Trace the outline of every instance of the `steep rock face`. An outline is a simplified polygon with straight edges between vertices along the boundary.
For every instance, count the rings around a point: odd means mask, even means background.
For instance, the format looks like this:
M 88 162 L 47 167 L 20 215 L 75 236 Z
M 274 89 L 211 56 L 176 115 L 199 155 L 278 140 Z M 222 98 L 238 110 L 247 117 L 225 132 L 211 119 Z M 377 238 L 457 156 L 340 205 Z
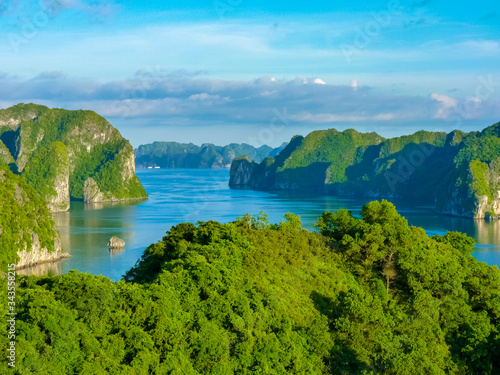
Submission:
M 102 193 L 102 201 L 126 200 L 148 198 L 146 193 L 135 173 L 133 148 L 108 121 L 91 111 L 69 111 L 61 109 L 50 109 L 46 107 L 32 104 L 21 104 L 0 111 L 0 137 L 14 159 L 16 172 L 31 174 L 30 183 L 47 198 L 52 208 L 57 211 L 68 209 L 68 194 L 71 199 L 84 200 L 84 185 L 87 178 L 92 178 Z M 59 169 L 48 161 L 44 163 L 31 161 L 40 153 L 47 152 L 52 149 L 61 165 Z M 33 172 L 30 163 L 53 168 L 50 180 L 42 178 L 42 174 Z M 52 145 L 56 142 L 61 143 L 56 147 Z M 65 146 L 63 152 L 61 144 Z
M 13 174 L 5 164 L 0 166 L 0 263 L 4 265 L 10 263 L 16 263 L 18 268 L 25 267 L 40 263 L 56 260 L 68 256 L 62 250 L 59 235 L 54 228 L 54 223 L 46 202 L 22 177 Z
M 230 172 L 230 177 L 229 186 L 234 188 L 239 187 L 252 187 L 252 180 L 255 169 L 258 165 L 257 163 L 253 162 L 250 158 L 246 157 L 243 157 L 236 159 L 232 162 Z
M 121 160 L 121 164 L 123 165 L 121 176 L 123 181 L 128 181 L 132 179 L 135 175 L 135 159 L 134 152 L 132 146 L 128 144 L 121 150 L 118 155 L 118 159 Z
M 438 196 L 437 203 L 437 207 L 441 212 L 452 215 L 469 217 L 477 219 L 490 218 L 500 218 L 500 157 L 488 163 L 476 159 L 471 162 L 465 161 L 458 165 L 456 169 L 450 174 L 448 183 L 444 192 Z M 458 160 L 467 149 L 465 147 L 457 156 Z
M 19 260 L 16 265 L 16 268 L 21 268 L 30 267 L 39 264 L 43 263 L 52 262 L 58 260 L 69 257 L 69 254 L 63 252 L 61 245 L 61 242 L 59 238 L 55 238 L 54 243 L 54 251 L 49 252 L 47 248 L 41 246 L 38 235 L 34 233 L 32 235 L 32 244 L 30 249 L 26 249 L 18 252 Z
M 94 203 L 103 202 L 103 195 L 99 188 L 97 184 L 93 179 L 94 178 L 89 178 L 85 181 L 84 188 L 84 202 L 89 203 Z
M 69 167 L 61 167 L 60 171 L 54 181 L 53 187 L 56 194 L 54 197 L 47 199 L 49 208 L 53 212 L 60 212 L 67 211 L 70 207 L 69 182 Z
M 447 206 L 443 207 L 439 212 L 450 215 L 465 217 L 476 219 L 483 219 L 487 218 L 498 219 L 500 218 L 500 191 L 498 191 L 495 199 L 491 200 L 487 195 L 469 197 L 465 200 L 458 197 L 455 193 L 451 199 L 447 201 Z M 466 207 L 470 207 L 471 203 L 472 205 L 470 209 L 466 209 Z
M 487 196 L 483 196 L 479 197 L 478 201 L 477 210 L 474 218 L 479 219 L 485 218 L 485 217 L 489 216 L 493 218 L 498 218 L 500 214 L 500 191 L 497 191 L 496 198 L 490 201 Z

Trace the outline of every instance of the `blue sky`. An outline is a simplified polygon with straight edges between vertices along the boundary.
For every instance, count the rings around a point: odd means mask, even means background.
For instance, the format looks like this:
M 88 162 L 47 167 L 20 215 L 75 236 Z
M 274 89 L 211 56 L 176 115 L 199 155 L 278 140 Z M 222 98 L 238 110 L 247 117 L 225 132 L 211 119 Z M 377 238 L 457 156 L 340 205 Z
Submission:
M 236 0 L 156 1 L 110 0 L 0 0 L 0 109 L 24 101 L 71 109 L 92 109 L 104 116 L 135 145 L 158 140 L 225 144 L 231 142 L 277 145 L 296 134 L 306 134 L 313 130 L 330 128 L 375 131 L 386 137 L 410 133 L 420 129 L 448 131 L 453 129 L 478 130 L 500 120 L 500 6 L 497 1 L 458 2 L 433 0 L 407 1 L 282 1 Z

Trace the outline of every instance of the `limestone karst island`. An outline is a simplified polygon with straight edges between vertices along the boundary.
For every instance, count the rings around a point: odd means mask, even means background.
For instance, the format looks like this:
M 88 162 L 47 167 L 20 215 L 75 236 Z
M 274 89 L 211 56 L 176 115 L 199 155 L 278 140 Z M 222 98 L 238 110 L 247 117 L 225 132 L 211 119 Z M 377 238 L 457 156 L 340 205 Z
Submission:
M 70 111 L 59 109 L 50 109 L 44 106 L 32 104 L 21 104 L 0 111 L 0 159 L 3 197 L 8 200 L 2 201 L 1 227 L 5 260 L 17 263 L 18 268 L 68 256 L 62 251 L 60 240 L 49 212 L 68 211 L 72 201 L 82 201 L 86 203 L 112 202 L 147 199 L 147 194 L 136 175 L 133 148 L 108 121 L 92 111 Z

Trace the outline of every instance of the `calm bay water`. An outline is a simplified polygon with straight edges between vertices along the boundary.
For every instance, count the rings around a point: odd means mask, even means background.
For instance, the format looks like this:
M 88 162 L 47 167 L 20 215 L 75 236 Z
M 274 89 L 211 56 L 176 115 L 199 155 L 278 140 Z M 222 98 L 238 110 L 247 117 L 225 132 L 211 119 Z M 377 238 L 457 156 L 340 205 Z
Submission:
M 148 245 L 160 240 L 171 227 L 179 223 L 213 220 L 229 223 L 245 213 L 258 214 L 261 210 L 267 213 L 271 222 L 278 222 L 287 211 L 301 216 L 304 228 L 312 230 L 317 218 L 326 210 L 348 209 L 358 216 L 362 206 L 370 199 L 349 199 L 300 193 L 273 193 L 245 190 L 233 190 L 228 187 L 229 169 L 186 170 L 182 169 L 147 169 L 136 172 L 150 196 L 147 201 L 131 204 L 108 204 L 88 205 L 73 201 L 69 212 L 55 214 L 56 225 L 60 232 L 64 250 L 70 253 L 72 257 L 55 263 L 45 264 L 26 270 L 25 273 L 43 274 L 50 272 L 55 274 L 66 273 L 71 270 L 106 276 L 113 280 L 119 280 L 126 271 L 132 267 Z M 491 265 L 500 265 L 500 221 L 487 222 L 437 215 L 429 207 L 410 207 L 404 203 L 395 201 L 398 211 L 413 225 L 423 227 L 428 235 L 443 234 L 447 231 L 461 231 L 471 236 L 478 242 L 474 256 Z M 114 234 L 126 241 L 124 251 L 109 251 L 106 244 Z

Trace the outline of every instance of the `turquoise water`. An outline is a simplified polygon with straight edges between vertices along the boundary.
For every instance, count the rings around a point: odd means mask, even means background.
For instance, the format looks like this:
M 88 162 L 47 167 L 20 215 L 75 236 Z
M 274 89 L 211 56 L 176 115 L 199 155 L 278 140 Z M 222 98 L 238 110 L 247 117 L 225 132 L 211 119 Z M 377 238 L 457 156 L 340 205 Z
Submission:
M 271 222 L 278 222 L 287 211 L 301 216 L 304 227 L 311 230 L 319 215 L 326 210 L 349 209 L 357 215 L 363 204 L 370 200 L 350 199 L 300 193 L 274 193 L 246 190 L 233 190 L 228 188 L 229 169 L 188 170 L 184 169 L 146 169 L 136 171 L 150 198 L 142 203 L 87 205 L 74 201 L 69 212 L 55 214 L 54 218 L 61 235 L 63 247 L 73 257 L 51 264 L 41 265 L 33 269 L 27 269 L 26 273 L 44 274 L 48 272 L 59 274 L 74 269 L 91 274 L 106 276 L 113 280 L 119 280 L 126 271 L 132 267 L 148 245 L 160 240 L 173 225 L 186 221 L 193 222 L 211 220 L 229 222 L 246 213 L 257 214 L 262 210 L 267 213 Z M 464 232 L 473 237 L 478 243 L 475 255 L 479 260 L 492 264 L 500 265 L 500 221 L 487 222 L 437 215 L 429 207 L 411 207 L 395 200 L 398 211 L 407 218 L 410 224 L 423 227 L 429 235 L 442 234 L 449 230 Z M 123 251 L 109 251 L 106 244 L 114 234 L 127 242 Z

